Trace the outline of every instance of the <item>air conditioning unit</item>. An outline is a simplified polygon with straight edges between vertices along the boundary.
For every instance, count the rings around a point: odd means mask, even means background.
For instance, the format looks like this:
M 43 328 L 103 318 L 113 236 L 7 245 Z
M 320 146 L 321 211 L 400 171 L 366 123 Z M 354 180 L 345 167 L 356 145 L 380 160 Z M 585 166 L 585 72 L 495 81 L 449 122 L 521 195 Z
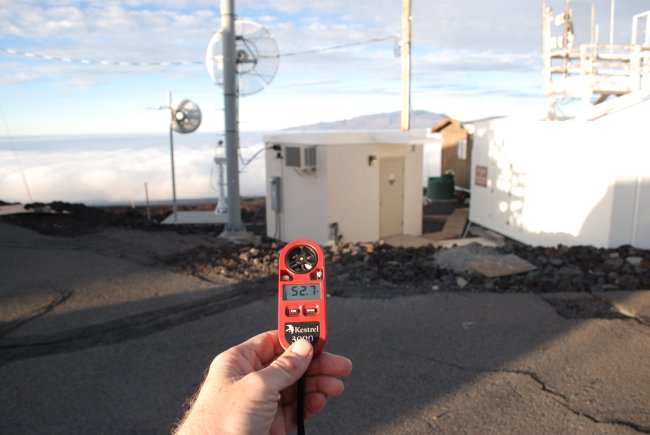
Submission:
M 306 172 L 315 172 L 316 168 L 316 146 L 304 147 L 287 146 L 284 150 L 285 159 L 285 166 L 297 169 Z

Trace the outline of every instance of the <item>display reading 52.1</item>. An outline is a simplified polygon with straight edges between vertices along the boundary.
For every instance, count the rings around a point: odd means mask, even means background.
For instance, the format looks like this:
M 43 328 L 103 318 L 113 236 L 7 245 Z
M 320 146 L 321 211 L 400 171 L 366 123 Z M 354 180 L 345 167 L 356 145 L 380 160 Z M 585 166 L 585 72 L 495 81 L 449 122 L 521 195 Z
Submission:
M 289 285 L 283 285 L 283 300 L 317 300 L 321 298 L 321 291 L 320 284 L 306 284 L 302 285 L 294 284 L 296 285 L 291 284 Z

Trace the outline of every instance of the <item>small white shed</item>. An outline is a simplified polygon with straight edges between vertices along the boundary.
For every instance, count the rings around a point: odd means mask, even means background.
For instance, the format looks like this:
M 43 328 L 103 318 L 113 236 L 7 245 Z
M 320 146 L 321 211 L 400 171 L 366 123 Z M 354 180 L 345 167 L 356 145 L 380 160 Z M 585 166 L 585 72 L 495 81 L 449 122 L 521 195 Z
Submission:
M 321 244 L 329 240 L 348 242 L 375 241 L 394 235 L 420 235 L 422 226 L 422 145 L 426 140 L 426 132 L 347 132 L 282 134 L 265 137 L 266 151 L 266 206 L 267 236 L 285 241 L 307 238 Z

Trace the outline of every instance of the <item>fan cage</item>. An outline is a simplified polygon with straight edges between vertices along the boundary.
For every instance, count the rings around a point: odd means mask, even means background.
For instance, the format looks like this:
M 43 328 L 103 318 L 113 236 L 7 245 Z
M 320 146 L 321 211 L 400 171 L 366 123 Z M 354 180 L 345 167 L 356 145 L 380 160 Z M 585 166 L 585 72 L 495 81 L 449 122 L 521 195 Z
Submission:
M 250 95 L 260 91 L 270 84 L 277 72 L 280 58 L 277 44 L 267 29 L 252 21 L 238 19 L 235 23 L 236 45 L 236 65 L 237 91 L 239 95 Z M 210 73 L 217 84 L 223 86 L 223 61 L 220 32 L 211 42 L 206 59 Z
M 190 133 L 196 130 L 200 126 L 202 119 L 202 114 L 197 104 L 190 100 L 182 100 L 175 108 L 172 120 L 173 124 L 172 126 L 174 130 L 180 133 Z M 182 113 L 182 117 L 178 115 Z

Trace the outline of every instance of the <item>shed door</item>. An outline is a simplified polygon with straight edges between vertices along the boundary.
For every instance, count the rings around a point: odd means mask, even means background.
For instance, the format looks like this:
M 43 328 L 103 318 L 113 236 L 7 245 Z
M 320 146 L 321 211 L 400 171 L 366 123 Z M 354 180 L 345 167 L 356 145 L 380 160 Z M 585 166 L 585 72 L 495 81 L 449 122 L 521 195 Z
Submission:
M 403 214 L 404 192 L 404 157 L 393 157 L 389 158 L 380 158 L 380 238 L 402 234 L 403 232 Z

